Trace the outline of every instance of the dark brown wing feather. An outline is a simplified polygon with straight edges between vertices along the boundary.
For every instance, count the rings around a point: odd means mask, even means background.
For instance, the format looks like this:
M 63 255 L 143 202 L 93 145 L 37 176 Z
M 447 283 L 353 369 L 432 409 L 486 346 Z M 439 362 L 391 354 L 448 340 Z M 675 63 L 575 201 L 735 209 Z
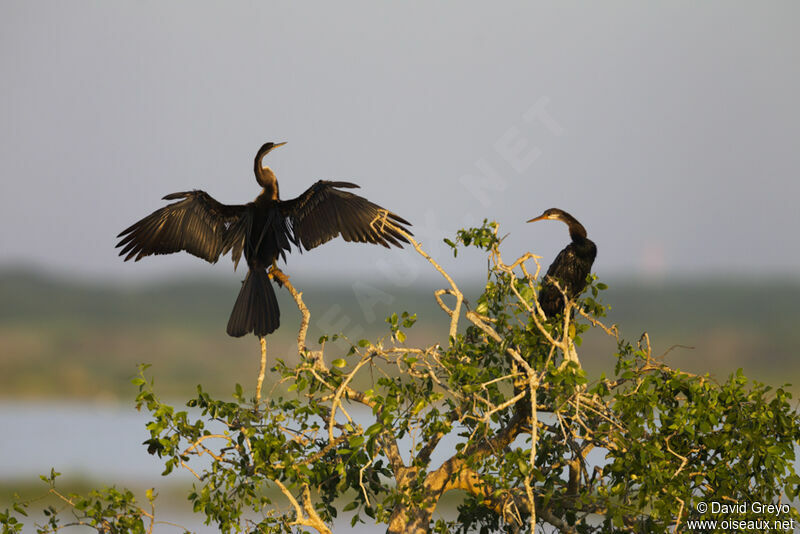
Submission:
M 587 285 L 586 278 L 590 273 L 597 251 L 595 244 L 587 238 L 578 243 L 572 242 L 560 252 L 550 266 L 544 279 L 539 297 L 540 304 L 547 317 L 552 317 L 563 312 L 564 306 L 564 298 L 562 293 L 552 281 L 556 280 L 569 299 L 575 299 L 583 293 Z
M 117 237 L 121 238 L 116 247 L 121 249 L 119 256 L 125 256 L 125 261 L 133 258 L 137 261 L 146 256 L 156 254 L 167 254 L 184 251 L 215 264 L 220 255 L 232 250 L 233 261 L 237 264 L 243 249 L 245 227 L 241 220 L 246 207 L 221 204 L 203 191 L 196 190 L 165 195 L 164 200 L 183 199 L 157 210 L 121 232 Z
M 336 188 L 359 188 L 356 184 L 344 182 L 318 181 L 300 196 L 292 200 L 281 202 L 282 213 L 288 219 L 292 229 L 295 243 L 308 250 L 316 247 L 340 235 L 347 241 L 379 244 L 388 248 L 392 245 L 399 247 L 408 242 L 401 232 L 413 235 L 406 227 L 412 225 L 400 216 L 388 211 L 362 197 Z

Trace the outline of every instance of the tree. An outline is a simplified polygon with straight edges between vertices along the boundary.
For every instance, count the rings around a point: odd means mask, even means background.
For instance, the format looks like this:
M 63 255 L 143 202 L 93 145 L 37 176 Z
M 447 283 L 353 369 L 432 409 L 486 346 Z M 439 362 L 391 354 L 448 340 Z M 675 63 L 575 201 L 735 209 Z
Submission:
M 687 519 L 713 517 L 697 513 L 699 503 L 774 503 L 798 498 L 800 482 L 793 463 L 800 436 L 800 414 L 790 406 L 790 393 L 746 380 L 740 370 L 723 382 L 673 369 L 653 356 L 646 333 L 636 344 L 618 338 L 615 375 L 588 380 L 577 356 L 582 334 L 593 327 L 617 338 L 617 331 L 600 322 L 606 311 L 598 299 L 606 286 L 591 276 L 588 295 L 574 303 L 566 298 L 563 316 L 547 320 L 536 300 L 539 259 L 529 252 L 508 265 L 503 261 L 497 223 L 485 223 L 482 227 L 459 231 L 456 241 L 446 240 L 456 255 L 459 247 L 477 246 L 490 256 L 485 288 L 472 309 L 453 279 L 409 236 L 414 247 L 450 285 L 433 295 L 450 320 L 447 345 L 407 347 L 406 334 L 417 318 L 406 312 L 389 316 L 387 338 L 355 341 L 345 354 L 326 355 L 326 337 L 320 338 L 320 350 L 309 350 L 305 342 L 310 313 L 289 281 L 284 281 L 302 313 L 296 364 L 278 358 L 272 370 L 286 388 L 284 395 L 261 399 L 265 351 L 256 396 L 247 399 L 237 383 L 232 401 L 213 399 L 202 388 L 186 405 L 203 411 L 197 420 L 159 400 L 142 367 L 138 379 L 137 408 L 145 407 L 152 415 L 147 451 L 165 460 L 165 475 L 177 468 L 191 469 L 198 479 L 189 498 L 196 512 L 224 532 L 329 532 L 338 513 L 352 511 L 352 522 L 388 523 L 388 532 L 533 532 L 535 525 L 564 532 L 662 532 L 683 530 Z M 76 521 L 103 532 L 149 531 L 156 514 L 138 506 L 130 493 L 107 489 L 87 496 L 60 496 L 76 513 Z M 442 496 L 457 489 L 462 493 L 457 518 L 434 520 L 433 513 Z M 0 515 L 6 530 L 17 532 L 26 502 Z M 52 532 L 65 524 L 53 508 L 40 532 Z M 718 518 L 745 519 L 740 512 L 728 511 Z M 201 454 L 213 459 L 207 466 L 196 466 Z M 800 520 L 794 508 L 782 518 Z M 56 493 L 54 472 L 45 479 Z

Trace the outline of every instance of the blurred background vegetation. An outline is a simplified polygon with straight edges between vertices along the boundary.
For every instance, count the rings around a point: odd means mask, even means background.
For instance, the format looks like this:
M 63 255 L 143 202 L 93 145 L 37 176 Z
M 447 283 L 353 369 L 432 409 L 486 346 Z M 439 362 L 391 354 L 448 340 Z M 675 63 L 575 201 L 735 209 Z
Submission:
M 231 339 L 223 332 L 238 288 L 237 277 L 225 282 L 216 278 L 165 281 L 122 288 L 118 285 L 56 278 L 24 269 L 0 270 L 0 398 L 7 400 L 66 399 L 128 401 L 134 392 L 128 380 L 135 374 L 137 363 L 152 363 L 159 389 L 166 398 L 180 399 L 192 394 L 199 382 L 218 395 L 228 394 L 236 382 L 253 389 L 258 362 L 258 342 L 253 336 Z M 653 283 L 612 280 L 601 298 L 610 308 L 608 322 L 618 324 L 622 337 L 634 341 L 647 329 L 656 354 L 668 352 L 666 358 L 675 367 L 723 378 L 741 366 L 748 377 L 778 385 L 800 375 L 797 347 L 800 343 L 800 308 L 800 283 L 774 281 L 686 279 Z M 420 318 L 408 343 L 442 343 L 446 334 L 445 317 L 433 300 L 431 282 L 390 293 L 383 292 L 378 281 L 335 286 L 293 279 L 313 314 L 309 340 L 326 333 L 341 332 L 354 340 L 388 335 L 384 318 L 394 312 L 416 312 Z M 281 289 L 282 328 L 269 339 L 269 357 L 293 358 L 299 315 L 287 292 Z M 599 335 L 588 335 L 579 353 L 590 375 L 614 369 L 614 341 Z M 483 283 L 479 279 L 460 283 L 467 294 L 477 295 Z

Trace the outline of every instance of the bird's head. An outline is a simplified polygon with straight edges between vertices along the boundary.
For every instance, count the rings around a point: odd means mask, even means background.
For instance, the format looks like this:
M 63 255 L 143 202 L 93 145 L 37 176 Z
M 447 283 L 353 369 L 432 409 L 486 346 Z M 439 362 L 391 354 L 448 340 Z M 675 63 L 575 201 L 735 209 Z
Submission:
M 562 210 L 557 208 L 551 208 L 546 210 L 539 216 L 534 218 L 527 221 L 528 223 L 537 221 L 542 220 L 560 220 L 564 222 L 568 222 L 572 217 Z
M 526 222 L 533 222 L 541 220 L 558 220 L 568 225 L 570 234 L 574 242 L 576 240 L 586 239 L 586 230 L 572 215 L 558 208 L 551 208 L 546 210 L 539 216 L 529 220 Z
M 278 147 L 282 146 L 286 144 L 286 142 L 275 143 L 271 142 L 266 142 L 268 143 L 263 144 L 257 153 L 256 160 L 259 165 L 264 156 L 265 156 L 274 149 Z

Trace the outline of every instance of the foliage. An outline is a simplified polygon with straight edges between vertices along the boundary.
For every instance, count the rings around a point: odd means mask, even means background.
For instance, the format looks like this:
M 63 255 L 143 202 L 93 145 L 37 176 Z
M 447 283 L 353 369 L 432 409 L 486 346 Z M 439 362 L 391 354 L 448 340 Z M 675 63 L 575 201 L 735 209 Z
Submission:
M 64 520 L 62 511 L 51 504 L 41 511 L 47 523 L 36 525 L 38 533 L 55 532 L 64 528 L 80 526 L 93 528 L 99 532 L 115 533 L 120 532 L 143 534 L 151 530 L 155 520 L 154 514 L 136 506 L 136 499 L 130 490 L 119 490 L 114 487 L 91 491 L 86 497 L 75 494 L 63 495 L 56 488 L 56 480 L 61 474 L 52 469 L 50 474 L 41 476 L 42 481 L 49 485 L 49 492 L 57 497 L 72 512 L 70 519 Z M 0 513 L 0 523 L 3 527 L 3 532 L 21 533 L 23 524 L 12 512 L 6 510 Z M 28 503 L 14 503 L 13 511 L 22 516 L 27 516 Z M 146 497 L 152 507 L 156 497 L 152 490 L 147 490 Z
M 411 348 L 404 342 L 417 317 L 406 312 L 390 315 L 385 339 L 352 341 L 346 353 L 326 358 L 324 336 L 319 350 L 307 350 L 302 326 L 297 359 L 277 359 L 271 371 L 279 376 L 284 388 L 266 400 L 247 396 L 237 383 L 232 401 L 213 399 L 200 385 L 184 411 L 160 401 L 143 367 L 134 382 L 139 388 L 137 407 L 150 411 L 148 452 L 164 460 L 164 476 L 179 468 L 191 469 L 198 479 L 188 497 L 197 513 L 222 532 L 328 532 L 340 513 L 352 513 L 351 522 L 388 523 L 388 532 L 532 532 L 534 524 L 549 525 L 563 532 L 668 532 L 694 516 L 699 502 L 775 502 L 798 498 L 800 479 L 794 469 L 795 449 L 800 439 L 800 414 L 790 406 L 790 393 L 748 381 L 739 370 L 723 383 L 673 369 L 652 355 L 646 333 L 636 344 L 619 339 L 614 377 L 588 380 L 577 357 L 582 335 L 593 327 L 616 337 L 616 330 L 600 323 L 605 312 L 599 294 L 607 287 L 590 275 L 588 294 L 577 302 L 566 302 L 563 316 L 547 320 L 537 304 L 538 258 L 528 253 L 509 265 L 502 261 L 496 223 L 484 222 L 482 227 L 459 231 L 455 240 L 445 240 L 450 247 L 475 246 L 489 253 L 490 264 L 484 289 L 472 310 L 451 278 L 412 240 L 415 247 L 451 285 L 434 296 L 451 321 L 446 344 Z M 101 532 L 142 532 L 153 525 L 154 514 L 139 508 L 130 492 L 109 489 L 83 498 L 72 496 L 62 498 L 78 519 L 71 524 L 89 525 Z M 462 492 L 457 517 L 433 517 L 441 496 L 455 489 Z M 5 530 L 17 533 L 26 504 L 0 514 Z M 53 532 L 64 526 L 53 507 L 38 532 Z M 45 479 L 55 493 L 55 472 Z M 287 283 L 303 312 L 301 297 Z

